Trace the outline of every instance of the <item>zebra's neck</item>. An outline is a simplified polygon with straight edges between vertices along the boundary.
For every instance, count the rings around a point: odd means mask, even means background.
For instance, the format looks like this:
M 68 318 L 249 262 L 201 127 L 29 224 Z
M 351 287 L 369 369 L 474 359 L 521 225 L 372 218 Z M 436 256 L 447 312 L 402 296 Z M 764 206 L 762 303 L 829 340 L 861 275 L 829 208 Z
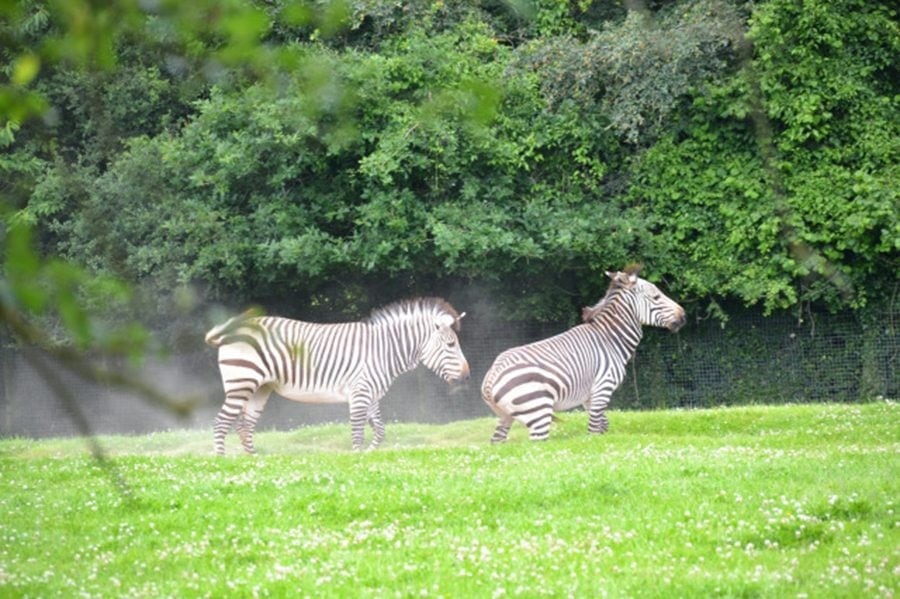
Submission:
M 624 361 L 628 361 L 634 354 L 643 334 L 642 327 L 637 315 L 633 296 L 625 290 L 614 290 L 605 298 L 602 305 L 590 321 L 590 325 L 596 329 L 598 333 L 611 342 L 610 346 L 615 348 L 620 354 Z
M 383 335 L 388 349 L 390 375 L 394 377 L 411 370 L 418 365 L 424 339 L 423 328 L 418 326 L 416 322 L 410 321 L 399 321 L 389 325 L 376 325 Z

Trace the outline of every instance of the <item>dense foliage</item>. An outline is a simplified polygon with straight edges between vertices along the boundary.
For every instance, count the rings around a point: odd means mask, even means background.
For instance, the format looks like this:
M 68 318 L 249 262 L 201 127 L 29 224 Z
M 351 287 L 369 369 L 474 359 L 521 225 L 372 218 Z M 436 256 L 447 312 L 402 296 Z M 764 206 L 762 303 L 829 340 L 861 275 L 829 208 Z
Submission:
M 568 0 L 505 3 L 365 0 L 334 2 L 116 3 L 101 11 L 86 4 L 34 0 L 2 9 L 6 81 L 0 90 L 0 188 L 11 220 L 34 226 L 41 251 L 137 284 L 149 308 L 190 288 L 208 298 L 242 305 L 254 301 L 300 313 L 337 314 L 413 292 L 453 294 L 462 284 L 485 285 L 513 318 L 568 319 L 605 287 L 601 272 L 636 259 L 680 299 L 731 298 L 776 309 L 807 301 L 854 308 L 891 293 L 898 265 L 898 76 L 895 59 L 900 49 L 896 12 L 884 4 L 853 0 L 686 1 L 613 4 Z

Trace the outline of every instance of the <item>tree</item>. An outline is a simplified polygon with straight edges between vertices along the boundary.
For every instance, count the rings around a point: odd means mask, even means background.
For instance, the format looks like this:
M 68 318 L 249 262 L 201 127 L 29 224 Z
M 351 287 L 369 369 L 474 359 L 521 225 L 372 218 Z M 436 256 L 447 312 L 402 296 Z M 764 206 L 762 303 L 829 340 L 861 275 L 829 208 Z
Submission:
M 736 296 L 749 303 L 763 302 L 767 311 L 804 301 L 820 301 L 834 308 L 844 305 L 862 307 L 872 298 L 890 296 L 900 234 L 897 223 L 896 154 L 898 135 L 896 80 L 889 76 L 898 42 L 895 15 L 883 7 L 858 2 L 795 4 L 773 0 L 754 11 L 749 33 L 753 51 L 740 72 L 725 78 L 694 98 L 691 121 L 681 130 L 670 133 L 638 159 L 631 195 L 634 206 L 652 216 L 660 260 L 667 270 L 680 266 L 686 287 L 698 295 Z

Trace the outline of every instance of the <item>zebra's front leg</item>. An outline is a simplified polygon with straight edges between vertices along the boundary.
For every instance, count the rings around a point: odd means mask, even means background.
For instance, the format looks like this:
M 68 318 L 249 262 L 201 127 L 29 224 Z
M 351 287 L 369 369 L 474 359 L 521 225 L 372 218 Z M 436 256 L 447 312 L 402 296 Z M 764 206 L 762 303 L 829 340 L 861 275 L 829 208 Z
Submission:
M 378 401 L 374 401 L 368 415 L 368 422 L 372 429 L 374 435 L 372 440 L 368 447 L 369 450 L 375 450 L 381 443 L 385 436 L 385 427 L 380 412 L 380 404 Z
M 365 425 L 369 416 L 371 402 L 368 397 L 358 397 L 350 400 L 350 418 L 352 445 L 353 451 L 359 451 L 363 448 Z
M 606 413 L 606 409 L 609 403 L 609 394 L 602 394 L 591 398 L 589 405 L 586 406 L 589 415 L 588 432 L 595 434 L 602 434 L 608 431 L 609 425 L 608 419 Z

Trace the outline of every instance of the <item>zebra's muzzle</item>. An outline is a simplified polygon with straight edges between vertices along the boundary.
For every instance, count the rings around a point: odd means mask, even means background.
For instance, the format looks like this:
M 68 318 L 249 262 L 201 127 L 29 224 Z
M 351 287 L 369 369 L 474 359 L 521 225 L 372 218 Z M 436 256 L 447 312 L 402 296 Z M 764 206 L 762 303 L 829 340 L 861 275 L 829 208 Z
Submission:
M 676 332 L 685 325 L 687 320 L 685 313 L 681 311 L 676 317 L 669 325 L 667 328 L 672 332 Z
M 452 385 L 459 383 L 462 383 L 468 380 L 470 376 L 470 369 L 468 363 L 464 362 L 458 374 L 450 372 L 442 373 L 443 378 Z

